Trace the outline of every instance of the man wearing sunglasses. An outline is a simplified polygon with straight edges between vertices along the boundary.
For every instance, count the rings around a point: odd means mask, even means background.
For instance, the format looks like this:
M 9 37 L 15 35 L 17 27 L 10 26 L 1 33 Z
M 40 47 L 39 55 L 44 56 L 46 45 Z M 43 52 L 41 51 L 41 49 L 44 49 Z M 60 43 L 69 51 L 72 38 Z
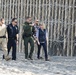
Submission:
M 12 60 L 16 60 L 16 44 L 18 41 L 18 34 L 19 32 L 17 24 L 17 18 L 13 18 L 12 21 L 12 23 L 7 26 L 8 39 L 7 47 L 8 49 L 8 56 L 11 48 L 12 46 Z

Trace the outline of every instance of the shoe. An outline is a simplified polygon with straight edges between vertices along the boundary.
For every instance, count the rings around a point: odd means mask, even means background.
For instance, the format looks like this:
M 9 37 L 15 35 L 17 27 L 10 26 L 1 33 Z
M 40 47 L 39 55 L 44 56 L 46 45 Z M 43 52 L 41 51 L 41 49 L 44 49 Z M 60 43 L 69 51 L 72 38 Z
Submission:
M 15 59 L 11 59 L 15 61 L 17 60 Z
M 28 59 L 28 55 L 24 57 L 26 58 L 24 59 Z
M 26 56 L 25 59 L 28 59 Z
M 5 59 L 5 56 L 3 55 L 2 59 Z
M 38 59 L 43 59 L 43 57 L 38 57 Z
M 12 58 L 12 60 L 16 60 L 16 58 Z
M 28 60 L 33 60 L 33 58 L 31 57 L 29 57 Z
M 11 59 L 11 57 L 7 56 L 5 58 L 6 62 L 7 61 Z
M 45 59 L 45 61 L 51 61 L 49 59 Z

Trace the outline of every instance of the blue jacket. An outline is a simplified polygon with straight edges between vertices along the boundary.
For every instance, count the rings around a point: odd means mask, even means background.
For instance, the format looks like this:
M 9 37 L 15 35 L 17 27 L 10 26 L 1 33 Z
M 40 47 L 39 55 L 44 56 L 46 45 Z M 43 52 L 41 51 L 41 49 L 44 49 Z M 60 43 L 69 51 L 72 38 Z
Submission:
M 43 29 L 39 28 L 36 33 L 36 37 L 37 37 L 40 43 L 42 43 L 46 42 L 48 35 L 46 29 L 42 30 Z

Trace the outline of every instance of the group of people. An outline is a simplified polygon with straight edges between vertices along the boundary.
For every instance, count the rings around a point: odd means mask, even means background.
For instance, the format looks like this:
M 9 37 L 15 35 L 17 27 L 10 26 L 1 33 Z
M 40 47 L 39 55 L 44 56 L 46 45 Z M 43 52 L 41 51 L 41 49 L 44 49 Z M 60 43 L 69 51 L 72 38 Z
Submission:
M 4 50 L 2 59 L 8 60 L 11 59 L 9 56 L 9 54 L 12 47 L 12 59 L 12 60 L 16 60 L 16 45 L 18 41 L 18 34 L 19 32 L 17 24 L 17 18 L 13 18 L 11 23 L 9 25 L 5 25 L 5 21 L 2 17 L 2 19 L 0 19 L 0 47 L 1 45 L 3 52 Z
M 36 42 L 38 51 L 37 52 L 37 58 L 39 59 L 43 59 L 40 55 L 41 48 L 43 45 L 43 49 L 45 54 L 45 61 L 46 61 L 50 60 L 48 59 L 47 48 L 47 40 L 48 36 L 47 31 L 45 28 L 44 24 L 43 23 L 39 23 L 39 20 L 36 20 L 35 23 L 32 23 L 32 18 L 31 17 L 27 17 L 23 25 L 22 37 L 24 41 L 24 47 L 25 51 L 24 49 L 25 57 L 25 59 L 33 60 L 33 56 L 32 58 L 34 50 L 34 39 L 35 41 Z M 0 19 L 0 45 L 2 45 L 2 47 L 3 51 L 7 51 L 2 53 L 5 53 L 3 55 L 3 59 L 8 60 L 10 59 L 9 54 L 12 47 L 12 60 L 16 60 L 16 44 L 18 43 L 19 39 L 19 34 L 18 36 L 19 32 L 19 29 L 17 25 L 17 18 L 13 18 L 10 24 L 9 25 L 5 25 L 5 20 L 4 19 Z M 30 43 L 30 53 L 28 53 L 28 43 Z

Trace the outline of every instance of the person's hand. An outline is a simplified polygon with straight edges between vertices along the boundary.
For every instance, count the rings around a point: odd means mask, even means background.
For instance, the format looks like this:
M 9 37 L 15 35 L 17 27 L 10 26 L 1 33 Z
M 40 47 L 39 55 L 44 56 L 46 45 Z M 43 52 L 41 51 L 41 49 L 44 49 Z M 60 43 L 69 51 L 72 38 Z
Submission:
M 18 44 L 19 43 L 17 39 L 16 43 Z
M 30 26 L 34 26 L 34 24 L 29 24 Z
M 38 40 L 38 45 L 40 45 L 40 42 Z

